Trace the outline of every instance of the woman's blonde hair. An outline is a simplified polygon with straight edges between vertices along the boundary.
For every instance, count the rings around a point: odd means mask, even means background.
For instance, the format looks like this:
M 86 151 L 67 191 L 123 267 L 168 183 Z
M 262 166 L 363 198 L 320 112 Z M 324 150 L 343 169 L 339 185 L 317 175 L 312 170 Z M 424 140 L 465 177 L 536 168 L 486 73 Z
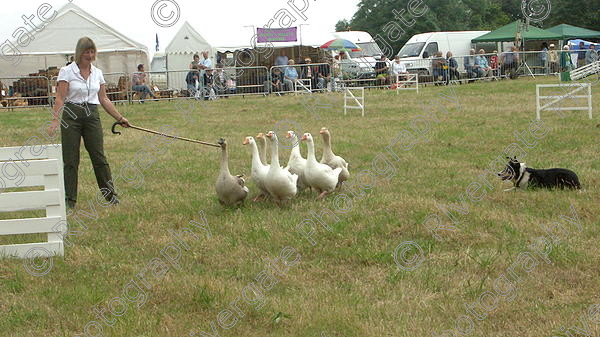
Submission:
M 94 54 L 98 53 L 97 52 L 97 49 L 95 44 L 91 38 L 87 37 L 83 37 L 78 40 L 75 53 L 75 60 L 76 64 L 81 62 L 81 58 L 84 52 L 90 49 L 94 50 Z M 91 61 L 95 61 L 95 54 L 93 60 Z

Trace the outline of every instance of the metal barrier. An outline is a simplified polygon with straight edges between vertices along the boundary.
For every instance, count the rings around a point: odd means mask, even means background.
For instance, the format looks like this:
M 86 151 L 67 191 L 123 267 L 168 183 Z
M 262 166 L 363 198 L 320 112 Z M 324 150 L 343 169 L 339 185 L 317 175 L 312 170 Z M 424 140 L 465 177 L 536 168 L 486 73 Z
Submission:
M 129 102 L 129 90 L 128 75 L 125 73 L 104 73 L 105 87 L 106 92 L 109 99 L 114 103 L 124 103 Z
M 417 74 L 413 74 L 407 73 L 409 74 L 400 75 L 396 75 L 395 87 L 397 94 L 399 94 L 401 90 L 416 90 L 417 94 L 419 91 L 419 75 Z
M 49 81 L 47 77 L 41 76 L 30 76 L 24 77 L 0 78 L 0 109 L 5 109 L 22 108 L 34 106 L 39 107 L 45 107 L 50 106 L 51 102 L 49 91 Z
M 335 91 L 335 80 L 332 76 L 332 68 L 330 64 L 326 63 L 312 63 L 310 64 L 301 64 L 274 66 L 270 68 L 269 77 L 269 83 L 265 83 L 265 93 L 273 93 L 277 94 L 290 93 L 303 93 L 319 91 Z

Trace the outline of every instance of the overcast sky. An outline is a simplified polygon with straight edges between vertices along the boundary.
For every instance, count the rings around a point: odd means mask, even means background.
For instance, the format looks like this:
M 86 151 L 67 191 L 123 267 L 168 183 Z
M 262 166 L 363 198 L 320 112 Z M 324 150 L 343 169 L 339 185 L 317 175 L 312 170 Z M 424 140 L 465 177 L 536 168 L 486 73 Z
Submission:
M 263 27 L 280 9 L 284 8 L 295 14 L 297 20 L 292 26 L 303 24 L 310 24 L 301 28 L 305 36 L 313 35 L 317 32 L 333 32 L 337 21 L 341 19 L 350 19 L 355 12 L 360 0 L 295 0 L 296 6 L 301 9 L 308 2 L 308 8 L 305 13 L 307 20 L 292 10 L 287 0 L 230 0 L 214 1 L 190 0 L 107 0 L 93 1 L 73 0 L 73 3 L 128 37 L 147 46 L 152 56 L 155 49 L 155 36 L 158 32 L 161 52 L 165 48 L 177 31 L 186 20 L 213 46 L 228 46 L 235 45 L 242 41 L 249 41 L 252 35 L 251 25 Z M 38 6 L 48 2 L 56 11 L 68 2 L 64 0 L 19 0 L 10 2 L 10 7 L 5 2 L 2 8 L 2 20 L 0 20 L 0 42 L 10 39 L 12 34 L 18 27 L 25 26 L 21 16 L 36 15 Z M 154 4 L 155 13 L 154 17 L 164 25 L 172 24 L 177 18 L 174 14 L 171 19 L 167 18 L 171 12 L 178 12 L 172 2 L 176 2 L 179 8 L 180 17 L 172 27 L 161 27 L 154 22 L 151 13 Z M 165 19 L 161 19 L 158 10 L 162 6 L 161 13 Z M 40 22 L 35 18 L 32 22 Z

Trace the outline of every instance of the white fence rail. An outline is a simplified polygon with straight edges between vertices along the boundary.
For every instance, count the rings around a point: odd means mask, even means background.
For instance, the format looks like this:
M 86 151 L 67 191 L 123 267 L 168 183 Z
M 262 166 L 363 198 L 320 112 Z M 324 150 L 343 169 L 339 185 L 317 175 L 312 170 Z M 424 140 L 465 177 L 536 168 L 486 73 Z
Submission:
M 47 234 L 47 242 L 33 243 L 0 245 L 0 257 L 15 257 L 20 258 L 31 257 L 31 252 L 35 251 L 35 257 L 45 257 L 64 254 L 63 234 L 67 229 L 62 154 L 60 145 L 44 145 L 40 146 L 8 147 L 0 149 L 0 213 L 19 212 L 38 210 L 45 210 L 45 216 L 36 218 L 19 218 L 0 220 L 0 236 L 28 234 Z M 21 189 L 26 187 L 30 190 L 7 192 L 3 189 Z M 31 187 L 41 187 L 45 188 L 42 190 L 31 190 Z
M 344 104 L 344 115 L 346 115 L 349 109 L 356 109 L 361 110 L 362 115 L 364 118 L 365 106 L 365 101 L 364 97 L 365 89 L 364 87 L 345 87 Z M 359 93 L 361 95 L 355 95 L 355 93 Z
M 541 120 L 541 111 L 574 111 L 579 110 L 588 111 L 589 119 L 593 119 L 592 112 L 592 96 L 591 83 L 575 83 L 571 84 L 554 84 L 536 85 L 536 116 L 538 120 Z M 586 106 L 570 106 L 564 107 L 557 104 L 569 100 L 575 100 L 577 99 L 587 99 Z M 565 88 L 565 94 L 561 95 L 542 95 L 541 91 L 546 88 Z M 581 95 L 575 95 L 581 91 L 587 91 L 587 94 Z M 542 102 L 545 100 L 549 100 L 551 101 Z M 567 89 L 569 88 L 574 88 L 571 90 Z

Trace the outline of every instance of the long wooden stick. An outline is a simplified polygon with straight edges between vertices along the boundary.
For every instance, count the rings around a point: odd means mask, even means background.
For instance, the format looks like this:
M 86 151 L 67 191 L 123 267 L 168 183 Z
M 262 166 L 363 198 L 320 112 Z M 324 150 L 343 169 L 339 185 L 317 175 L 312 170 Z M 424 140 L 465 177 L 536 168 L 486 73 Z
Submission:
M 175 136 L 148 129 L 136 126 L 130 124 L 130 128 L 150 133 L 169 138 L 181 140 L 199 144 L 215 147 L 219 147 L 220 148 L 221 146 L 217 144 L 200 141 L 183 137 Z M 122 125 L 118 122 L 115 122 L 112 127 L 111 130 L 113 134 L 120 134 L 122 133 L 115 130 L 115 129 L 117 125 Z

